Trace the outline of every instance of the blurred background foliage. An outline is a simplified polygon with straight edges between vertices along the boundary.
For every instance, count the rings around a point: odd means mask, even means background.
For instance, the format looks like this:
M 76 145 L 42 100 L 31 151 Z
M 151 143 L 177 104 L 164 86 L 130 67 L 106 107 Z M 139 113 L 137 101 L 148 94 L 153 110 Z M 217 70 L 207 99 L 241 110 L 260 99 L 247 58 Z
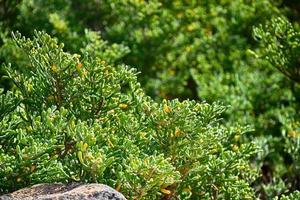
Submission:
M 254 131 L 241 139 L 245 142 L 254 141 L 261 147 L 261 151 L 253 159 L 254 166 L 260 170 L 260 176 L 253 184 L 258 196 L 264 200 L 299 189 L 300 185 L 299 161 L 300 145 L 300 126 L 299 122 L 300 96 L 299 76 L 300 30 L 299 24 L 300 14 L 300 3 L 296 0 L 176 0 L 172 1 L 156 0 L 151 1 L 135 0 L 52 0 L 48 1 L 40 0 L 1 0 L 0 5 L 1 33 L 0 62 L 12 63 L 12 67 L 22 72 L 29 61 L 15 46 L 10 36 L 11 31 L 20 31 L 25 37 L 32 37 L 34 29 L 43 30 L 64 43 L 64 51 L 80 54 L 84 52 L 99 57 L 109 57 L 108 62 L 112 64 L 124 63 L 138 69 L 141 73 L 138 77 L 147 94 L 157 99 L 193 99 L 210 103 L 219 101 L 231 106 L 223 115 L 225 126 L 230 127 L 236 124 L 252 126 Z M 10 90 L 12 85 L 3 75 L 0 84 L 5 90 Z M 5 75 L 3 69 L 0 74 Z

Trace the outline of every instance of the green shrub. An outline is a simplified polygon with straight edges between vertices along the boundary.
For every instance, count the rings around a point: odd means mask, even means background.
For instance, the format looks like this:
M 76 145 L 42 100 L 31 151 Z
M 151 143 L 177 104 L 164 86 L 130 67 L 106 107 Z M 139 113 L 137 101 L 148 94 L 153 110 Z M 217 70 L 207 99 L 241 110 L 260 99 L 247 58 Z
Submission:
M 32 40 L 24 38 L 18 33 L 13 36 L 19 48 L 28 56 L 29 63 L 22 73 L 7 65 L 6 69 L 15 86 L 13 90 L 1 95 L 0 115 L 1 119 L 0 146 L 0 182 L 1 193 L 7 192 L 36 183 L 47 182 L 69 182 L 73 181 L 106 183 L 118 189 L 130 198 L 151 199 L 170 197 L 205 199 L 252 199 L 254 194 L 249 184 L 255 176 L 255 172 L 249 167 L 249 157 L 255 153 L 254 144 L 241 144 L 238 137 L 249 129 L 241 127 L 227 128 L 219 123 L 219 117 L 226 107 L 216 104 L 197 103 L 193 101 L 164 100 L 158 104 L 146 96 L 137 81 L 136 71 L 125 66 L 110 65 L 102 59 L 88 55 L 88 51 L 82 55 L 65 53 L 62 49 L 63 45 L 58 43 L 47 34 L 36 32 Z
M 220 115 L 225 119 L 219 123 L 230 129 L 238 124 L 242 126 L 249 125 L 255 130 L 240 138 L 242 142 L 255 141 L 261 149 L 254 159 L 254 168 L 261 169 L 261 175 L 252 185 L 258 197 L 267 199 L 299 189 L 299 166 L 298 151 L 300 86 L 296 82 L 298 78 L 299 38 L 299 3 L 290 0 L 276 1 L 267 0 L 253 1 L 246 0 L 198 1 L 178 0 L 174 1 L 156 0 L 152 1 L 128 0 L 121 1 L 109 0 L 75 0 L 71 1 L 63 0 L 25 0 L 21 1 L 10 1 L 5 5 L 7 12 L 1 13 L 1 33 L 0 62 L 11 63 L 11 67 L 18 74 L 28 73 L 30 62 L 27 55 L 14 45 L 14 41 L 9 36 L 11 31 L 19 30 L 23 35 L 32 38 L 34 29 L 43 30 L 65 44 L 64 51 L 73 54 L 75 62 L 87 57 L 98 58 L 113 66 L 124 63 L 137 68 L 141 73 L 138 78 L 146 94 L 156 99 L 187 99 L 204 100 L 210 104 L 219 100 L 225 105 L 232 105 Z M 12 87 L 7 80 L 7 76 L 3 76 L 0 83 L 6 90 Z M 15 102 L 2 109 L 8 112 L 15 107 Z M 41 104 L 46 103 L 36 95 L 37 103 Z M 79 110 L 73 113 L 84 117 Z M 71 107 L 66 101 L 62 107 Z M 293 24 L 289 23 L 284 16 L 292 20 Z M 85 111 L 87 119 L 92 115 Z M 274 68 L 280 69 L 283 73 L 277 72 Z M 13 98 L 17 102 L 21 101 L 17 98 Z M 4 74 L 3 69 L 0 74 Z M 48 102 L 48 106 L 53 104 Z
M 120 2 L 116 1 L 102 1 L 104 10 L 109 10 L 99 23 L 102 24 L 103 35 L 107 40 L 127 45 L 132 51 L 123 58 L 125 63 L 139 67 L 144 75 L 141 82 L 146 89 L 147 93 L 154 97 L 171 98 L 175 97 L 205 100 L 210 103 L 219 100 L 231 106 L 223 115 L 226 119 L 227 126 L 238 123 L 243 125 L 250 124 L 256 130 L 244 140 L 254 140 L 261 144 L 264 151 L 256 158 L 256 166 L 262 169 L 262 176 L 258 181 L 257 189 L 261 196 L 271 197 L 280 194 L 287 189 L 292 191 L 297 188 L 297 169 L 290 171 L 293 154 L 286 145 L 286 140 L 291 140 L 287 129 L 293 121 L 297 121 L 299 106 L 299 86 L 281 74 L 275 72 L 271 67 L 275 64 L 252 56 L 250 49 L 256 52 L 262 52 L 268 49 L 268 45 L 274 41 L 260 46 L 252 37 L 252 28 L 262 23 L 266 23 L 270 18 L 280 16 L 287 13 L 286 8 L 279 9 L 280 4 L 274 1 L 204 1 L 200 3 L 195 1 L 153 1 L 149 3 L 145 1 L 133 1 L 129 0 Z M 283 46 L 286 51 L 281 60 L 286 60 L 285 54 L 290 56 L 289 47 Z M 293 34 L 295 46 L 298 34 Z M 270 32 L 269 37 L 277 36 L 275 32 Z M 278 192 L 278 185 L 285 185 Z M 282 53 L 277 49 L 273 49 L 275 53 Z M 298 58 L 296 54 L 293 59 L 297 62 Z M 270 52 L 266 52 L 266 56 L 271 57 Z M 270 23 L 277 27 L 277 22 Z M 297 162 L 291 166 L 299 166 Z
M 300 162 L 299 157 L 300 121 L 299 108 L 300 92 L 299 88 L 300 78 L 299 80 L 300 70 L 299 60 L 300 54 L 300 47 L 299 43 L 300 39 L 300 33 L 286 18 L 274 18 L 269 22 L 254 29 L 254 35 L 260 43 L 262 47 L 257 53 L 257 55 L 271 63 L 271 65 L 292 81 L 291 85 L 291 89 L 293 96 L 293 100 L 289 102 L 290 106 L 285 108 L 285 112 L 278 113 L 279 121 L 282 125 L 280 129 L 282 137 L 278 139 L 278 143 L 275 147 L 284 154 L 286 167 L 278 170 L 281 177 L 285 177 L 286 187 L 292 191 L 298 188 L 298 180 L 300 176 L 299 171 Z

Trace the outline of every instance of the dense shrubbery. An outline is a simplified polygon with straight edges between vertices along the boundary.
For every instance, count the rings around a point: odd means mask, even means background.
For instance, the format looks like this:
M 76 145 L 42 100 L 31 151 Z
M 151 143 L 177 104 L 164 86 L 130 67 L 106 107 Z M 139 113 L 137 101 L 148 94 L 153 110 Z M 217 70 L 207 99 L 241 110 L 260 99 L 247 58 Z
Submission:
M 2 192 L 38 182 L 73 181 L 103 182 L 116 187 L 129 197 L 152 199 L 160 196 L 188 198 L 206 198 L 210 197 L 243 199 L 252 197 L 253 192 L 248 183 L 254 178 L 248 159 L 255 151 L 253 144 L 239 144 L 239 137 L 247 130 L 240 127 L 228 129 L 218 123 L 218 118 L 225 108 L 216 104 L 209 105 L 205 103 L 201 104 L 191 101 L 180 102 L 175 100 L 156 103 L 145 95 L 137 82 L 135 72 L 125 66 L 111 66 L 101 59 L 85 55 L 69 54 L 62 51 L 62 46 L 45 34 L 37 33 L 33 40 L 22 38 L 18 33 L 15 37 L 17 44 L 28 57 L 29 62 L 27 68 L 20 73 L 7 66 L 7 73 L 13 81 L 16 88 L 11 92 L 1 95 L 1 157 L 0 184 Z
M 128 196 L 155 198 L 159 195 L 168 197 L 195 198 L 215 197 L 220 199 L 253 197 L 254 191 L 258 197 L 265 199 L 289 193 L 300 188 L 299 158 L 300 118 L 299 24 L 295 22 L 299 17 L 299 5 L 290 1 L 274 1 L 268 0 L 254 1 L 242 0 L 178 1 L 101 0 L 84 1 L 50 0 L 25 0 L 2 3 L 5 11 L 1 11 L 1 34 L 0 61 L 12 64 L 1 71 L 3 75 L 1 82 L 6 92 L 1 97 L 3 102 L 0 112 L 2 130 L 0 144 L 4 145 L 0 157 L 0 163 L 6 164 L 0 175 L 9 180 L 20 180 L 17 187 L 41 181 L 100 181 L 118 188 Z M 253 166 L 261 171 L 257 175 L 244 168 L 254 152 L 250 141 L 254 141 L 260 149 L 251 159 Z M 45 31 L 64 45 L 65 52 L 47 35 L 38 33 L 34 36 L 34 29 Z M 10 33 L 17 30 L 33 40 L 12 39 Z M 193 101 L 160 101 L 174 98 L 205 101 L 210 104 L 198 104 Z M 254 130 L 240 137 L 247 125 Z M 137 78 L 131 67 L 136 67 L 141 73 Z M 220 100 L 228 109 L 213 103 Z M 282 198 L 296 199 L 299 193 Z M 85 159 L 90 155 L 90 160 L 81 161 L 78 151 Z M 22 156 L 30 153 L 32 159 L 27 160 Z M 13 189 L 8 182 L 4 182 L 9 190 Z M 52 143 L 46 146 L 45 136 Z M 154 99 L 144 95 L 141 88 Z M 157 173 L 150 173 L 156 165 Z M 59 177 L 52 177 L 50 173 L 56 173 Z M 159 183 L 163 176 L 167 182 Z M 216 121 L 221 116 L 224 120 Z M 126 63 L 130 68 L 121 65 Z

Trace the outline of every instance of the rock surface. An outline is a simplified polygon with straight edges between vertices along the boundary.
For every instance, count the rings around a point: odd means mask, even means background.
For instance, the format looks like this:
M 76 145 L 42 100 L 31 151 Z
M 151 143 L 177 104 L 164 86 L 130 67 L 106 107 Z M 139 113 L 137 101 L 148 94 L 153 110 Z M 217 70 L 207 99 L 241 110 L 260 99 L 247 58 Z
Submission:
M 22 200 L 20 199 L 27 200 L 127 200 L 123 195 L 112 188 L 106 185 L 100 184 L 70 184 L 66 185 L 62 184 L 39 184 L 31 187 L 22 189 L 6 195 L 0 196 L 0 200 Z

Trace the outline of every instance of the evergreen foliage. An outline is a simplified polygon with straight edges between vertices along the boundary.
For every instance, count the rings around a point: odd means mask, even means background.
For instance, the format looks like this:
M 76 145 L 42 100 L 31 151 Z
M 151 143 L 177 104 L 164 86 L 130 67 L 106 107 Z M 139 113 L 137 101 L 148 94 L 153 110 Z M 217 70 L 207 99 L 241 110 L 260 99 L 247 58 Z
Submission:
M 0 2 L 0 61 L 3 65 L 0 70 L 1 101 L 0 110 L 1 129 L 0 134 L 0 174 L 2 193 L 38 182 L 74 181 L 99 182 L 106 183 L 120 190 L 128 197 L 155 199 L 159 198 L 202 199 L 244 199 L 257 197 L 263 199 L 297 199 L 300 185 L 299 161 L 300 116 L 299 17 L 300 9 L 298 1 L 280 0 L 214 0 L 196 1 L 176 0 L 172 1 L 116 0 L 13 0 Z M 259 150 L 255 152 L 254 142 Z M 27 38 L 21 37 L 18 31 Z
M 241 199 L 253 197 L 253 190 L 248 184 L 254 177 L 254 172 L 249 166 L 249 158 L 255 151 L 253 144 L 240 144 L 238 139 L 248 128 L 237 127 L 229 129 L 221 125 L 218 119 L 225 107 L 215 104 L 209 105 L 205 103 L 201 104 L 191 101 L 165 100 L 158 104 L 145 95 L 136 79 L 136 71 L 125 66 L 109 65 L 103 59 L 90 56 L 87 52 L 81 59 L 80 55 L 67 53 L 62 50 L 63 46 L 46 34 L 37 31 L 32 40 L 24 38 L 18 33 L 13 35 L 18 47 L 28 56 L 29 66 L 21 73 L 7 66 L 7 72 L 15 87 L 13 91 L 1 95 L 1 131 L 0 174 L 1 180 L 0 187 L 2 193 L 35 183 L 77 181 L 106 183 L 122 191 L 126 196 L 141 199 L 154 199 L 159 197 L 202 198 L 226 198 Z

